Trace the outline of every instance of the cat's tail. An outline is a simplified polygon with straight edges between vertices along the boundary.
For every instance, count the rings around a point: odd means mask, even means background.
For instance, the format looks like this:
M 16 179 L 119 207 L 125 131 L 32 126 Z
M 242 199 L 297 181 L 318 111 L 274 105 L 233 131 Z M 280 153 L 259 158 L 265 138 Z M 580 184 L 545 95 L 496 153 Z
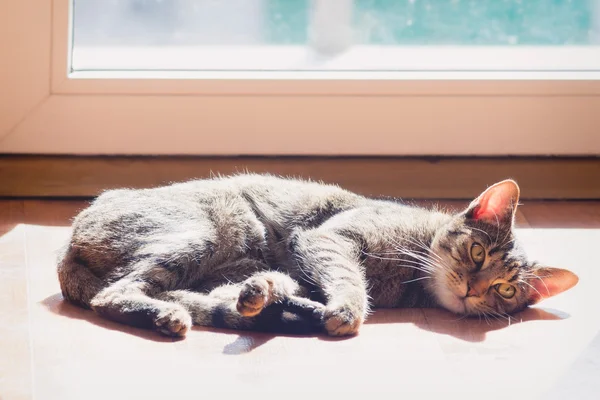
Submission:
M 73 303 L 81 306 L 85 308 L 90 308 L 90 302 L 94 296 L 104 288 L 102 281 L 86 266 L 77 261 L 70 246 L 68 247 L 59 258 L 57 269 L 60 286 L 63 297 L 67 300 Z

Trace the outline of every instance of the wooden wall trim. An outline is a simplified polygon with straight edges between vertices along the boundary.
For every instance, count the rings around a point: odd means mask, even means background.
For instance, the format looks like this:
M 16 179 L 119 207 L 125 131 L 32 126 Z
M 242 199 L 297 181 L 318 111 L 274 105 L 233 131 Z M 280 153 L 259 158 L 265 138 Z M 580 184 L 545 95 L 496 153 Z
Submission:
M 92 197 L 109 188 L 124 187 L 136 188 L 151 187 L 179 181 L 208 177 L 212 174 L 228 174 L 241 171 L 264 172 L 289 176 L 298 176 L 335 183 L 362 194 L 375 196 L 382 195 L 406 198 L 441 199 L 469 199 L 496 181 L 508 178 L 516 179 L 521 186 L 523 199 L 600 199 L 600 158 L 404 158 L 380 157 L 116 157 L 0 155 L 0 197 Z

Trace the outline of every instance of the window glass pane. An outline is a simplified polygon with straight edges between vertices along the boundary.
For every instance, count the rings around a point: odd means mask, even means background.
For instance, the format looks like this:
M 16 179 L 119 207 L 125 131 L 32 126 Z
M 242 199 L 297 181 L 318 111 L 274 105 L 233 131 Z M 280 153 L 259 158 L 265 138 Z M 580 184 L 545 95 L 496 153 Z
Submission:
M 355 70 L 507 70 L 600 70 L 600 21 L 600 0 L 73 0 L 72 70 L 246 70 L 250 71 Z M 489 53 L 489 47 L 504 49 L 502 53 Z M 497 60 L 488 59 L 490 54 L 498 54 Z M 457 46 L 457 51 L 449 50 L 447 46 Z
M 355 0 L 355 25 L 359 41 L 363 43 L 394 45 L 514 45 L 584 45 L 591 44 L 599 38 L 594 37 L 593 17 L 595 0 L 400 0 Z
M 301 44 L 306 42 L 306 31 L 308 24 L 309 0 L 75 0 L 73 5 L 74 9 L 74 46 L 126 46 L 147 45 L 152 46 L 207 45 L 284 44 Z

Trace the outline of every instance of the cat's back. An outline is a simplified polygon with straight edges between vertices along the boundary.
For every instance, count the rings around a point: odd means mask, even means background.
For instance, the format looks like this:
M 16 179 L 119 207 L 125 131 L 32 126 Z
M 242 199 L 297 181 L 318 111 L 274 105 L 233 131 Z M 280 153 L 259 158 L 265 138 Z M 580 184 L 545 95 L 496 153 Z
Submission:
M 99 229 L 121 224 L 129 227 L 155 225 L 185 224 L 190 222 L 194 217 L 206 212 L 217 214 L 241 212 L 249 207 L 268 220 L 290 220 L 311 217 L 321 217 L 354 207 L 364 199 L 360 196 L 334 185 L 262 174 L 240 174 L 229 176 L 195 180 L 149 189 L 117 189 L 104 192 L 86 209 L 75 218 L 73 225 L 75 229 L 91 229 L 97 234 Z
M 230 178 L 231 184 L 239 188 L 241 194 L 266 221 L 273 221 L 283 226 L 297 226 L 310 227 L 319 225 L 329 218 L 343 211 L 354 208 L 366 202 L 365 198 L 357 194 L 341 188 L 337 185 L 291 178 L 284 178 L 267 175 L 241 175 Z
M 336 185 L 290 177 L 278 176 L 267 174 L 258 174 L 246 173 L 219 177 L 215 177 L 211 179 L 196 180 L 161 188 L 163 190 L 167 190 L 172 189 L 198 193 L 223 192 L 229 192 L 244 195 L 248 194 L 257 196 L 286 199 L 310 197 L 319 197 L 335 195 L 348 195 L 356 197 L 357 195 L 343 189 Z

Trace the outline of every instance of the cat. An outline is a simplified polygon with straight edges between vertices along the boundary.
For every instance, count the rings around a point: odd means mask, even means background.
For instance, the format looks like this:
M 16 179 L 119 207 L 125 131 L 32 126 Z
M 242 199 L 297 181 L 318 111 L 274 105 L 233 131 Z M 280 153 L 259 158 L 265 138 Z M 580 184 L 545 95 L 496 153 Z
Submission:
M 323 332 L 333 336 L 356 335 L 373 308 L 416 307 L 440 307 L 461 315 L 509 315 L 574 286 L 579 280 L 573 272 L 529 262 L 514 236 L 513 226 L 520 192 L 515 180 L 503 180 L 486 189 L 465 210 L 455 213 L 406 205 L 398 201 L 368 198 L 329 184 L 257 174 L 240 174 L 137 190 L 121 189 L 104 192 L 74 219 L 71 237 L 60 257 L 57 270 L 63 298 L 109 319 L 176 337 L 184 337 L 192 325 L 292 333 Z

